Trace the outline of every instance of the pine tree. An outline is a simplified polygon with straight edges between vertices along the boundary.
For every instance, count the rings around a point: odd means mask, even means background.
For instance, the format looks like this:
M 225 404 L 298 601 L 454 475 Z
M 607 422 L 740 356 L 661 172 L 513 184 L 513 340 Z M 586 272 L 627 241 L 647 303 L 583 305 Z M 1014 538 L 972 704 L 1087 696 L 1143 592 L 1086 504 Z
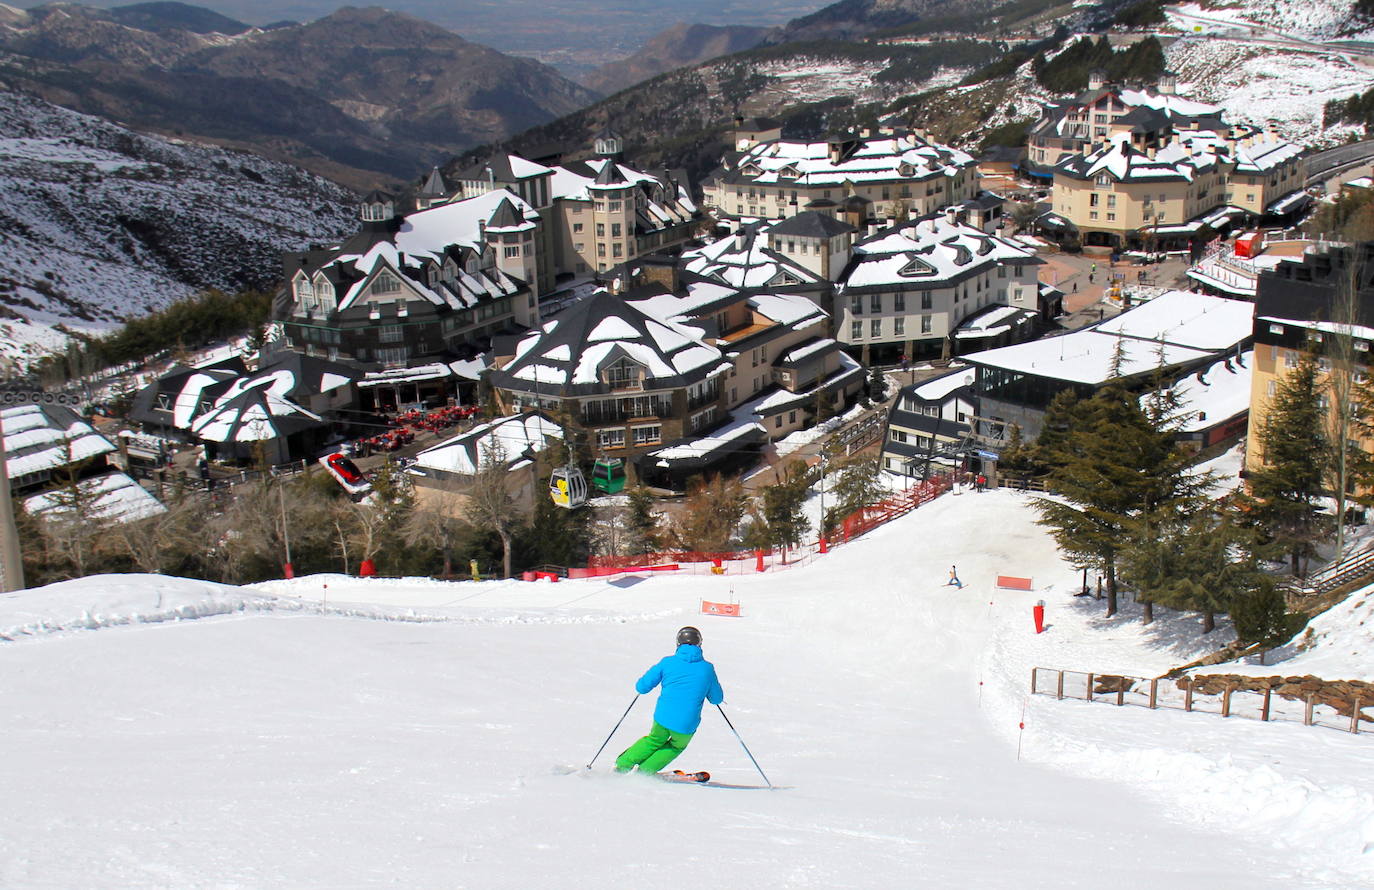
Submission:
M 1316 362 L 1310 354 L 1303 354 L 1296 367 L 1280 379 L 1257 437 L 1264 464 L 1249 475 L 1252 517 L 1270 534 L 1270 552 L 1287 555 L 1295 574 L 1304 575 L 1306 562 L 1315 552 L 1316 544 L 1330 535 L 1331 524 L 1322 515 L 1323 485 L 1329 447 L 1324 430 L 1323 394 L 1318 382 Z
M 625 549 L 628 554 L 641 554 L 655 551 L 661 546 L 659 520 L 653 509 L 654 498 L 647 488 L 639 485 L 628 492 L 628 515 L 626 519 Z
M 808 489 L 805 465 L 800 461 L 793 461 L 788 466 L 781 481 L 764 489 L 762 516 L 768 527 L 768 537 L 771 544 L 785 548 L 796 548 L 812 525 L 803 512 Z
M 827 534 L 845 517 L 864 507 L 880 502 L 887 493 L 879 480 L 880 466 L 878 456 L 852 458 L 843 464 L 834 484 L 826 492 L 828 498 L 833 498 L 833 506 L 828 509 L 822 520 Z
M 1051 468 L 1049 482 L 1057 497 L 1036 499 L 1035 505 L 1041 516 L 1040 523 L 1048 527 L 1062 549 L 1077 566 L 1101 570 L 1107 582 L 1107 616 L 1117 613 L 1118 567 L 1121 554 L 1164 517 L 1181 511 L 1196 497 L 1203 483 L 1185 473 L 1187 462 L 1168 430 L 1154 427 L 1135 395 L 1115 383 L 1102 388 L 1091 398 L 1060 410 L 1065 426 L 1061 436 L 1052 440 L 1044 455 Z M 1146 621 L 1152 617 L 1147 596 Z

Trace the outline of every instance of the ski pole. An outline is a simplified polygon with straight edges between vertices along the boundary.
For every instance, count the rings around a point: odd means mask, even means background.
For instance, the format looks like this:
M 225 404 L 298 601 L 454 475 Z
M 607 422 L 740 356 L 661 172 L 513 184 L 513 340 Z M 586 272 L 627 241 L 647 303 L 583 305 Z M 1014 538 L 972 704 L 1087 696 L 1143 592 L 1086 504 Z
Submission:
M 739 740 L 747 755 L 771 790 L 773 787 L 771 782 L 763 771 L 734 726 L 719 704 L 716 707 L 735 736 Z
M 631 710 L 639 698 L 639 694 L 636 694 L 620 719 L 592 758 L 586 766 L 587 769 L 591 769 L 593 764 L 602 752 Z

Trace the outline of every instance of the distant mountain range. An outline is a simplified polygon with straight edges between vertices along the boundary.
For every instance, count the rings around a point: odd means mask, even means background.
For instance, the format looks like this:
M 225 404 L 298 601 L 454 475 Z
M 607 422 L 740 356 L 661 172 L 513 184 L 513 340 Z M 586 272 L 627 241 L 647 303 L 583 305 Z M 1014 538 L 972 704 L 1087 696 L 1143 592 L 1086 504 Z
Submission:
M 626 58 L 607 63 L 581 78 L 581 82 L 598 93 L 609 95 L 676 68 L 694 65 L 722 56 L 756 47 L 772 33 L 769 28 L 678 23 L 649 39 L 636 53 Z
M 270 28 L 251 27 L 211 11 L 172 1 L 105 9 L 65 4 L 37 7 L 28 11 L 0 7 L 0 84 L 24 89 L 50 101 L 142 129 L 209 140 L 300 164 L 358 189 L 413 176 L 439 158 L 471 145 L 492 141 L 573 111 L 596 98 L 596 94 L 534 60 L 504 55 L 428 22 L 378 8 L 346 8 L 307 24 L 284 23 Z

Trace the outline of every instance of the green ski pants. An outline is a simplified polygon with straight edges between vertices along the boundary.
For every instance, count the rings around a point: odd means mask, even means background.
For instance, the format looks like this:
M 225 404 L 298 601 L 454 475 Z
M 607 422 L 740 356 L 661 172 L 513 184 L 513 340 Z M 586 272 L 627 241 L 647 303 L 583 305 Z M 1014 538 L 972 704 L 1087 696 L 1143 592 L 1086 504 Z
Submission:
M 615 769 L 619 772 L 626 772 L 638 765 L 642 773 L 657 773 L 674 760 L 687 746 L 695 733 L 681 733 L 673 732 L 654 721 L 650 733 L 637 741 L 617 757 Z

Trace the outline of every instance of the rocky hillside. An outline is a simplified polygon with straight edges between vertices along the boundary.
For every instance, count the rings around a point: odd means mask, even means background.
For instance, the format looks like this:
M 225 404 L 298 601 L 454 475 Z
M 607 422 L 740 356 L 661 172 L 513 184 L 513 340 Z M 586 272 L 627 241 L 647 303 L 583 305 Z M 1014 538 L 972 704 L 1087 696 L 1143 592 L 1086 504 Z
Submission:
M 0 354 L 21 360 L 62 343 L 68 331 L 104 331 L 122 321 L 206 288 L 233 290 L 276 286 L 282 251 L 348 234 L 355 227 L 352 194 L 301 169 L 245 153 L 149 137 L 12 91 L 0 90 L 0 259 Z
M 1338 43 L 1362 34 L 1358 0 L 1319 0 L 1272 19 L 1297 30 L 1292 37 L 1260 24 L 1279 0 L 1228 0 L 1199 14 L 1249 18 L 1241 33 L 1235 26 L 1202 24 L 1184 14 L 1201 6 L 1162 7 L 1148 0 L 1065 5 L 1043 0 L 982 5 L 923 0 L 843 0 L 772 34 L 769 41 L 813 33 L 866 34 L 862 39 L 787 40 L 666 73 L 559 120 L 523 133 L 508 142 L 517 149 L 555 143 L 578 147 L 608 123 L 625 134 L 629 151 L 646 165 L 682 166 L 699 177 L 714 167 L 724 147 L 728 121 L 737 113 L 781 118 L 788 136 L 809 137 L 895 115 L 926 128 L 941 140 L 976 152 L 987 142 L 1015 142 L 1045 103 L 1067 94 L 1047 88 L 1036 73 L 1081 36 L 1111 33 L 1121 54 L 1143 35 L 1122 33 L 1124 23 L 1153 32 L 1163 49 L 1162 66 L 1177 73 L 1181 92 L 1223 106 L 1230 119 L 1265 127 L 1272 121 L 1288 139 L 1317 147 L 1346 139 L 1352 128 L 1323 126 L 1324 102 L 1374 88 L 1374 48 Z
M 0 15 L 0 80 L 65 106 L 161 133 L 192 135 L 291 161 L 359 188 L 415 175 L 438 157 L 508 135 L 571 112 L 595 98 L 595 94 L 536 61 L 507 56 L 420 19 L 376 8 L 346 8 L 307 24 L 254 29 L 184 4 L 154 3 L 108 11 L 62 4 Z
M 770 32 L 767 28 L 678 23 L 652 37 L 633 55 L 601 66 L 581 79 L 584 85 L 604 95 L 609 95 L 663 73 L 681 67 L 694 65 L 758 46 Z

